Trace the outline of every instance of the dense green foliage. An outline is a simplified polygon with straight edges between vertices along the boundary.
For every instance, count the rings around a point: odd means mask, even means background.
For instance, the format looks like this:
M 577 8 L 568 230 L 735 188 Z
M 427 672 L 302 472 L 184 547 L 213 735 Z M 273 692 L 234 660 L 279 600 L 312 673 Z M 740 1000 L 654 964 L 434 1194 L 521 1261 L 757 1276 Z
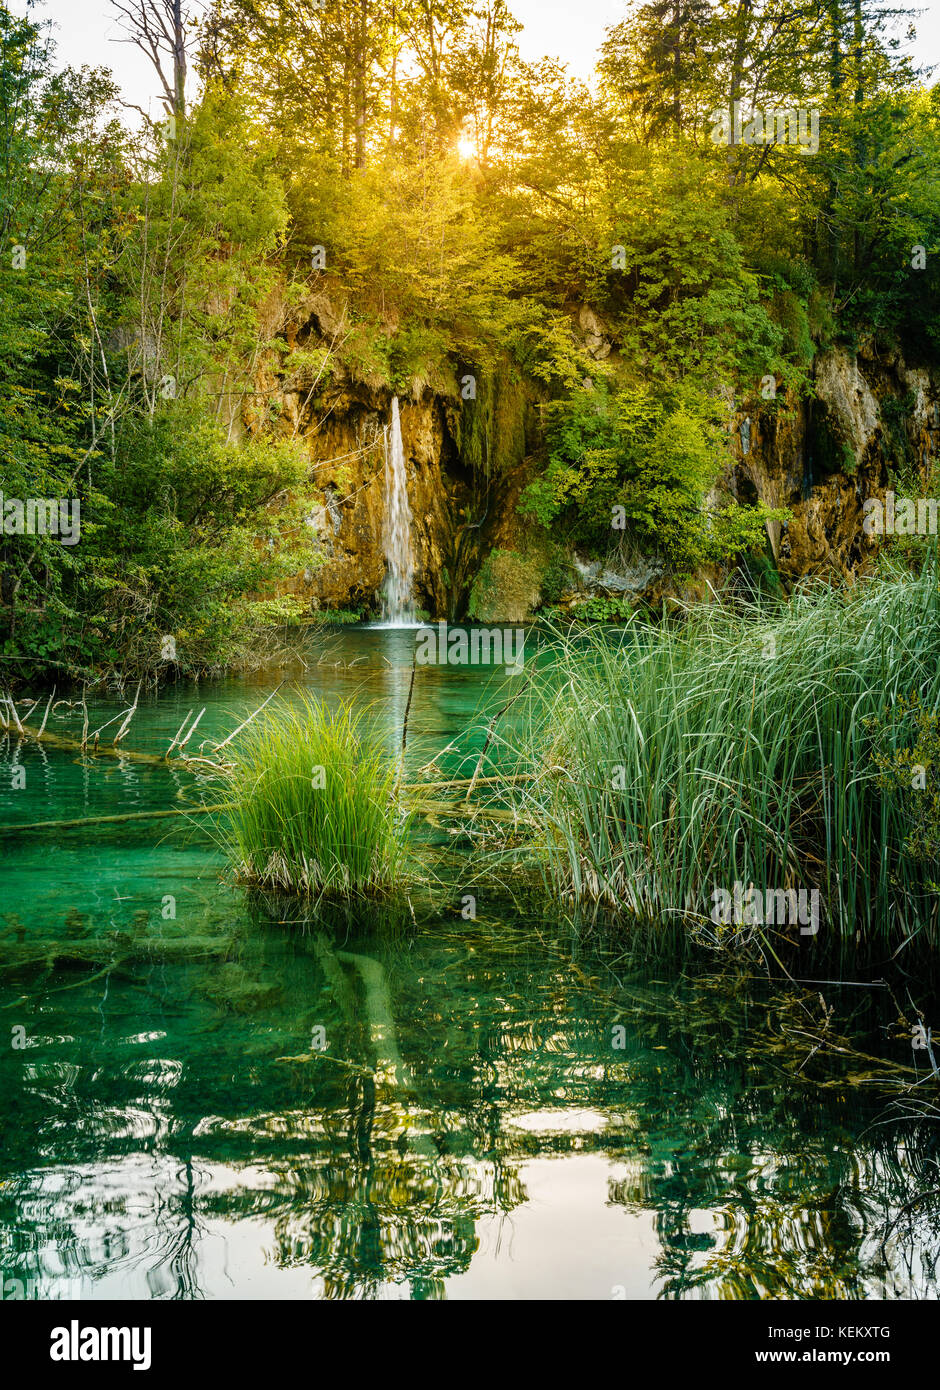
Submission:
M 717 488 L 730 463 L 729 404 L 786 415 L 809 389 L 818 348 L 866 339 L 936 361 L 940 227 L 939 99 L 898 52 L 876 0 L 841 0 L 807 11 L 773 0 L 737 5 L 634 3 L 608 34 L 594 86 L 571 79 L 558 63 L 522 61 L 505 0 L 378 0 L 313 8 L 272 0 L 219 0 L 191 27 L 197 97 L 186 105 L 181 71 L 163 83 L 169 120 L 130 131 L 116 118 L 115 89 L 106 71 L 58 69 L 38 27 L 0 7 L 0 97 L 5 135 L 0 271 L 0 482 L 6 497 L 79 499 L 83 539 L 71 549 L 52 536 L 0 535 L 0 645 L 8 674 L 211 670 L 235 658 L 281 576 L 318 563 L 303 521 L 306 452 L 269 388 L 272 380 L 300 382 L 316 429 L 350 379 L 391 393 L 433 388 L 453 401 L 452 424 L 475 493 L 466 536 L 497 497 L 494 481 L 526 466 L 520 549 L 551 541 L 601 554 L 625 538 L 682 574 L 762 549 L 767 515 Z M 449 568 L 455 617 L 463 616 L 483 554 L 457 540 Z M 741 107 L 794 112 L 793 122 L 735 128 L 722 144 L 721 113 Z M 524 421 L 526 392 L 542 396 L 545 447 L 531 456 Z M 291 334 L 314 301 L 328 326 L 318 339 Z M 179 655 L 169 668 L 161 654 L 170 635 Z
M 248 362 L 260 343 L 258 291 L 274 283 L 264 259 L 285 227 L 286 211 L 278 183 L 241 141 L 242 116 L 235 100 L 206 99 L 177 141 L 132 139 L 117 123 L 99 124 L 114 90 L 101 73 L 56 75 L 36 28 L 0 9 L 0 101 L 5 106 L 6 167 L 1 196 L 5 251 L 0 263 L 0 485 L 6 499 L 71 499 L 80 505 L 80 539 L 68 547 L 52 534 L 0 536 L 0 645 L 6 673 L 93 677 L 102 667 L 125 677 L 156 670 L 217 671 L 230 662 L 252 629 L 254 598 L 280 574 L 296 571 L 303 530 L 299 505 L 307 471 L 303 452 L 291 439 L 233 438 L 231 397 L 245 390 Z M 269 513 L 270 501 L 293 488 L 294 504 Z
M 711 560 L 724 560 L 763 543 L 765 520 L 786 513 L 726 501 L 720 506 L 708 508 L 705 502 L 725 463 L 715 404 L 685 381 L 664 389 L 646 385 L 622 391 L 611 401 L 603 392 L 582 388 L 553 408 L 548 434 L 549 453 L 546 473 L 527 488 L 521 507 L 549 530 L 561 512 L 572 513 L 571 538 L 599 550 L 608 541 L 612 530 L 628 531 L 650 550 L 659 550 L 676 570 L 688 572 Z

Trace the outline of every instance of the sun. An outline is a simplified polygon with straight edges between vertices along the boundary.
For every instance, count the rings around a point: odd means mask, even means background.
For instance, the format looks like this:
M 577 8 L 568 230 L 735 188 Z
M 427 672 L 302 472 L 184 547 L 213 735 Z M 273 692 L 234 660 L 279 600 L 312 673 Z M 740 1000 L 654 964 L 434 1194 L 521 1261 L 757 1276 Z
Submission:
M 461 158 L 466 161 L 478 159 L 479 153 L 475 141 L 468 136 L 462 136 L 458 141 L 458 151 Z

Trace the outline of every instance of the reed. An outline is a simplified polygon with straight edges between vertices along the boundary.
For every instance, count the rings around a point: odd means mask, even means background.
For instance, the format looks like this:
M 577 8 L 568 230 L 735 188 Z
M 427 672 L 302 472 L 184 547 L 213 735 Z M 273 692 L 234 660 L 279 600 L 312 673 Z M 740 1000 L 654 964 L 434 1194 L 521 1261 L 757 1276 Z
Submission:
M 345 705 L 333 712 L 312 698 L 304 697 L 298 703 L 270 712 L 244 730 L 228 750 L 232 766 L 226 777 L 232 803 L 222 835 L 240 881 L 298 893 L 344 897 L 390 891 L 400 879 L 410 816 L 402 810 L 396 791 L 397 766 L 376 740 L 363 735 L 360 717 Z
M 536 847 L 552 891 L 577 904 L 595 904 L 618 914 L 658 922 L 673 916 L 708 925 L 714 888 L 818 889 L 825 931 L 839 939 L 897 944 L 915 934 L 935 946 L 938 938 L 937 868 L 908 852 L 917 788 L 883 776 L 878 765 L 914 739 L 910 719 L 894 717 L 912 695 L 929 711 L 940 709 L 940 595 L 935 557 L 918 576 L 897 570 L 861 582 L 847 592 L 820 584 L 804 587 L 787 603 L 762 600 L 743 607 L 714 604 L 691 609 L 681 621 L 652 630 L 635 621 L 619 632 L 555 633 L 555 661 L 547 663 L 526 710 L 517 754 L 534 776 L 505 784 L 507 803 L 541 824 Z

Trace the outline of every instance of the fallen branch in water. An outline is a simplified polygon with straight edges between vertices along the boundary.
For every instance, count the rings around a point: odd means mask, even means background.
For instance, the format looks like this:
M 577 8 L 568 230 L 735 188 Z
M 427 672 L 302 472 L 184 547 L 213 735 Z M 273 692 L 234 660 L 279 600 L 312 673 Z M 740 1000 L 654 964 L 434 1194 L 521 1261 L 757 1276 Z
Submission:
M 177 745 L 181 735 L 193 711 L 190 709 L 185 716 L 174 738 L 164 754 L 164 759 L 168 758 L 170 754 Z
M 324 1052 L 311 1052 L 295 1055 L 278 1057 L 274 1060 L 279 1063 L 302 1064 L 313 1062 L 328 1062 L 361 1076 L 372 1076 L 372 1069 L 367 1067 L 347 1061 Z
M 123 718 L 126 712 L 123 710 L 97 729 L 91 736 L 95 742 L 95 747 L 98 747 L 98 740 L 101 733 L 112 724 Z
M 214 746 L 213 754 L 217 755 L 225 747 L 252 721 L 279 692 L 285 682 L 281 681 L 275 689 L 249 717 L 220 743 Z M 200 753 L 205 746 L 206 740 L 200 747 Z
M 527 688 L 530 681 L 526 680 L 520 688 L 494 715 L 489 724 L 486 738 L 465 798 L 468 802 L 473 791 L 484 762 L 487 752 L 494 735 L 496 723 Z
M 207 814 L 229 810 L 235 805 L 234 801 L 208 806 L 196 806 L 73 819 L 50 820 L 23 824 L 0 825 L 0 834 L 80 828 L 104 824 L 118 824 L 195 814 Z M 449 803 L 419 800 L 414 807 L 418 814 L 430 814 L 466 818 L 475 817 L 509 823 L 534 824 L 534 820 L 510 810 L 468 806 L 464 803 Z
M 181 755 L 186 745 L 206 711 L 204 706 L 184 736 L 183 731 L 193 712 L 192 708 L 188 711 L 178 730 L 176 735 L 165 753 L 164 758 L 168 758 L 173 749 L 177 747 Z
M 128 711 L 126 718 L 119 731 L 113 740 L 113 746 L 117 746 L 129 727 L 137 708 L 141 686 L 141 682 L 139 680 L 133 704 Z
M 36 968 L 51 970 L 65 966 L 105 966 L 109 969 L 120 970 L 131 964 L 170 963 L 230 959 L 237 946 L 231 937 L 132 938 L 126 931 L 104 937 L 46 942 L 4 943 L 0 952 L 0 974 L 8 974 Z M 16 1006 L 17 1000 L 1 1007 L 8 1009 Z
M 44 821 L 19 825 L 13 824 L 0 826 L 0 834 L 13 832 L 36 831 L 50 829 L 68 829 L 110 823 L 122 823 L 192 814 L 205 814 L 229 809 L 234 803 L 230 802 L 212 806 L 199 807 L 189 806 L 183 808 L 119 814 L 77 819 Z
M 412 792 L 430 790 L 442 790 L 448 788 L 462 788 L 470 785 L 483 786 L 495 784 L 506 784 L 534 780 L 538 774 L 534 773 L 518 773 L 509 775 L 498 775 L 476 779 L 463 777 L 457 778 L 443 778 L 437 781 L 431 781 L 409 784 L 407 791 Z
M 50 695 L 43 718 L 42 723 L 38 732 L 38 738 L 42 738 L 53 702 L 55 694 L 55 685 Z
M 412 701 L 416 675 L 416 660 L 417 652 L 415 651 L 412 666 L 408 697 L 404 714 L 402 729 L 401 746 L 402 761 L 403 760 L 406 748 L 408 722 Z
M 189 761 L 184 758 L 166 760 L 161 756 L 130 751 L 109 744 L 95 748 L 89 756 L 105 756 L 129 760 L 156 766 L 166 766 L 168 761 L 173 765 L 184 765 Z M 84 753 L 88 751 L 79 739 L 46 731 L 39 731 L 25 724 L 22 728 L 23 735 L 43 743 L 70 751 Z
M 22 734 L 23 728 L 17 712 L 11 695 L 7 694 L 4 698 L 4 702 L 8 705 L 11 712 L 16 723 L 17 728 Z M 8 721 L 4 720 L 4 727 L 9 727 Z
M 451 803 L 420 800 L 414 803 L 414 809 L 418 815 L 432 814 L 438 816 L 454 817 L 462 819 L 480 819 L 520 825 L 537 825 L 538 821 L 533 817 L 522 815 L 515 811 L 506 809 L 471 806 L 465 802 Z
M 416 651 L 413 660 L 408 695 L 403 719 L 400 750 L 394 790 L 394 796 L 398 796 L 404 777 L 404 763 L 406 747 L 408 723 L 413 695 L 416 676 Z
M 206 711 L 204 706 L 179 744 L 179 751 L 181 755 Z

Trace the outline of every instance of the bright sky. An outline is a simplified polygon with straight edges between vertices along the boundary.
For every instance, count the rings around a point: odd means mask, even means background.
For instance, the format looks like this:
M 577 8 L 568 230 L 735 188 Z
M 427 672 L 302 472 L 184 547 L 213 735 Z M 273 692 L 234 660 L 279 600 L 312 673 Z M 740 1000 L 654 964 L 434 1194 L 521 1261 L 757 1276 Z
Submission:
M 157 103 L 155 82 L 146 59 L 129 44 L 114 41 L 121 37 L 116 15 L 108 0 L 42 0 L 31 9 L 34 17 L 51 19 L 57 24 L 58 56 L 59 64 L 111 66 L 129 101 L 151 110 L 155 117 L 162 114 Z M 512 10 L 525 27 L 518 39 L 523 55 L 530 60 L 547 55 L 565 60 L 575 75 L 586 77 L 591 71 L 596 50 L 602 40 L 606 26 L 620 18 L 627 10 L 623 0 L 511 0 Z M 918 36 L 912 50 L 919 63 L 938 66 L 936 77 L 940 80 L 940 0 L 927 0 L 923 12 L 916 21 Z M 24 14 L 28 0 L 11 0 L 11 8 Z

